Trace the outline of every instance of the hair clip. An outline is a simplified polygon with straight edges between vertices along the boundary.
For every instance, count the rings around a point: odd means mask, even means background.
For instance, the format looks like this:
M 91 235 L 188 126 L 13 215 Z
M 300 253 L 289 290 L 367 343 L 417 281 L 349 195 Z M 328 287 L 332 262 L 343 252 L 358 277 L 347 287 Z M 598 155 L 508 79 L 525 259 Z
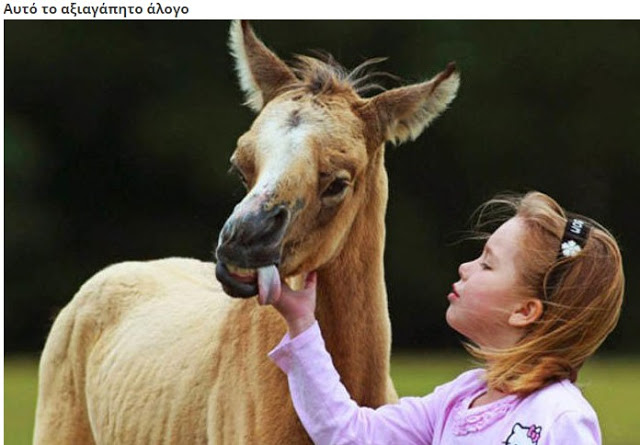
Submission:
M 561 244 L 561 255 L 564 257 L 573 257 L 579 254 L 584 247 L 590 231 L 590 227 L 582 220 L 578 219 L 568 219 Z

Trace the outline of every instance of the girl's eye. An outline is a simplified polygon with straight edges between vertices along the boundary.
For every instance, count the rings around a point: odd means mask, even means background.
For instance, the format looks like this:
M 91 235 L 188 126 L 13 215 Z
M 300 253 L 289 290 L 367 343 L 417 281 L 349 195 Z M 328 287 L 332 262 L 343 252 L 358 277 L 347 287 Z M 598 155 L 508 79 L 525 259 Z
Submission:
M 491 270 L 491 268 L 487 263 L 481 262 L 480 264 L 482 269 L 485 270 Z

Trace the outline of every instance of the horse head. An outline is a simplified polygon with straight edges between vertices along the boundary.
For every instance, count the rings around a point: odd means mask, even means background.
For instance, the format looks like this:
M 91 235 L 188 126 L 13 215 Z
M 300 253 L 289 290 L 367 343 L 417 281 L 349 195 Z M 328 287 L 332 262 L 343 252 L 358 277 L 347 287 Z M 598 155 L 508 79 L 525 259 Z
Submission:
M 459 77 L 453 64 L 428 81 L 385 91 L 367 99 L 360 94 L 372 85 L 365 69 L 369 61 L 349 73 L 333 61 L 300 56 L 292 67 L 281 60 L 258 39 L 248 22 L 232 22 L 230 33 L 230 45 L 247 105 L 258 113 L 249 130 L 239 138 L 230 163 L 246 187 L 248 193 L 236 206 L 220 233 L 216 253 L 217 261 L 216 274 L 228 295 L 245 298 L 258 294 L 258 271 L 276 267 L 283 278 L 317 269 L 329 262 L 341 251 L 354 220 L 366 200 L 371 198 L 371 185 L 383 181 L 386 206 L 386 176 L 370 166 L 383 155 L 385 142 L 401 143 L 417 137 L 454 99 L 459 83 Z

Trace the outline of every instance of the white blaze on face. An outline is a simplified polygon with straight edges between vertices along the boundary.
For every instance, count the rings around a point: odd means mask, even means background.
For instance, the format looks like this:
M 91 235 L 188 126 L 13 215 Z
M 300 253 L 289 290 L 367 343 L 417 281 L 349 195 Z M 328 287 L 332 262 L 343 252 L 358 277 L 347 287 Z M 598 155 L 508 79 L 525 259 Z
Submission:
M 313 157 L 309 143 L 312 126 L 308 119 L 304 120 L 298 116 L 292 119 L 298 104 L 280 103 L 271 108 L 267 106 L 252 128 L 252 144 L 254 148 L 255 167 L 257 174 L 256 183 L 245 197 L 235 207 L 229 219 L 240 219 L 245 215 L 257 212 L 264 208 L 265 203 L 273 203 L 273 199 L 283 198 L 283 193 L 290 198 L 281 199 L 281 203 L 286 204 L 298 199 L 298 194 L 303 192 L 309 181 L 315 181 Z M 303 182 L 305 177 L 309 178 L 308 182 Z
M 257 135 L 256 154 L 259 167 L 259 176 L 252 193 L 258 194 L 271 193 L 275 191 L 278 185 L 294 178 L 300 178 L 298 172 L 301 168 L 307 173 L 311 167 L 313 158 L 308 143 L 311 126 L 301 121 L 295 126 L 288 123 L 292 110 L 288 109 L 277 108 L 270 111 L 264 118 Z

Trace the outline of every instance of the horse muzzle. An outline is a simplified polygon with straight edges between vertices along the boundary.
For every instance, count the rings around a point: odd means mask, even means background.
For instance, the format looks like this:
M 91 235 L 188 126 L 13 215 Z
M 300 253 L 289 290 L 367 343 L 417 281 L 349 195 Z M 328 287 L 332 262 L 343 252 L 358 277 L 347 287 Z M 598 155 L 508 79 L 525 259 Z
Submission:
M 216 276 L 222 285 L 225 292 L 232 297 L 245 298 L 253 297 L 258 294 L 257 273 L 258 268 L 274 265 L 278 266 L 281 261 L 282 242 L 290 221 L 290 213 L 286 205 L 277 205 L 266 209 L 262 207 L 255 211 L 249 212 L 240 212 L 237 208 L 226 222 L 220 234 L 218 244 L 215 253 L 217 259 Z

